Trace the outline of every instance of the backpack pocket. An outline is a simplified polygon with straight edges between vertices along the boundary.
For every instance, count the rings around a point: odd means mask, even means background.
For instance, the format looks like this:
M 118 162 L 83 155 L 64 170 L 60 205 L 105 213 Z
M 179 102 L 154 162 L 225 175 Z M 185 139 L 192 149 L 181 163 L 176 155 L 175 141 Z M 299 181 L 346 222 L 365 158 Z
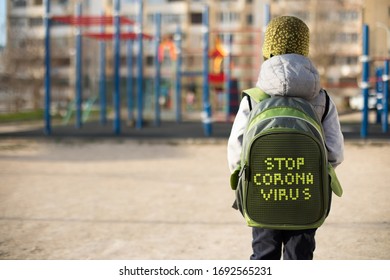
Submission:
M 236 190 L 237 188 L 237 186 L 239 182 L 239 175 L 241 168 L 240 164 L 231 175 L 230 178 L 230 185 L 232 189 L 232 190 Z
M 241 177 L 238 182 L 236 192 L 235 191 L 236 197 L 236 209 L 240 211 L 243 216 L 244 216 L 243 201 L 243 189 L 245 184 L 245 180 Z
M 341 197 L 343 193 L 343 190 L 341 185 L 338 179 L 335 171 L 332 165 L 330 164 L 328 164 L 328 172 L 330 180 L 330 186 L 333 192 L 339 197 Z

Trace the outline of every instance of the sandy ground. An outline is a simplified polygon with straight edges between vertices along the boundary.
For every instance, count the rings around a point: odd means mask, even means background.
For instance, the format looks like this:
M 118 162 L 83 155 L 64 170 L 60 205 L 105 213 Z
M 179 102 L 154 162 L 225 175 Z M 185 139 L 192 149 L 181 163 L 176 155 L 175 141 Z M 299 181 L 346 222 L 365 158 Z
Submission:
M 182 142 L 178 144 L 144 143 L 127 140 L 112 140 L 92 141 L 84 140 L 0 139 L 0 259 L 194 259 L 248 259 L 251 252 L 251 232 L 238 212 L 230 208 L 234 195 L 229 186 L 229 173 L 226 161 L 226 141 L 211 143 Z M 390 196 L 389 185 L 390 143 L 367 144 L 346 142 L 346 161 L 336 170 L 344 189 L 344 196 L 340 198 L 334 197 L 331 215 L 317 233 L 317 247 L 314 259 L 390 259 Z

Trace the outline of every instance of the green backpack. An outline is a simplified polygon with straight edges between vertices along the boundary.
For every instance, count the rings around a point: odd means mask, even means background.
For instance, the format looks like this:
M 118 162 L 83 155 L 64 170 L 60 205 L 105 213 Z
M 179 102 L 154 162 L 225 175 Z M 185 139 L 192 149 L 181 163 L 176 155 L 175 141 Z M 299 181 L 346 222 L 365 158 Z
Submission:
M 256 87 L 243 92 L 243 96 L 247 95 L 257 102 L 251 110 L 248 123 L 243 136 L 243 145 L 241 155 L 241 164 L 231 176 L 231 188 L 236 191 L 236 205 L 245 218 L 248 225 L 254 227 L 295 230 L 320 227 L 328 215 L 330 210 L 332 191 L 338 196 L 342 196 L 342 189 L 333 168 L 328 161 L 323 129 L 319 119 L 311 104 L 304 99 L 288 97 L 271 97 Z M 329 99 L 327 95 L 327 109 Z

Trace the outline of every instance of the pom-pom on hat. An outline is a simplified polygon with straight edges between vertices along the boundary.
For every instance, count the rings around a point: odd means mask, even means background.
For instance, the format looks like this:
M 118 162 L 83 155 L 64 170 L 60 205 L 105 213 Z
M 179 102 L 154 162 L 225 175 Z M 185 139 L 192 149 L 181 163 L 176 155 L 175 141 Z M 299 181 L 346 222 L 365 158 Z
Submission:
M 264 42 L 262 50 L 263 52 L 263 56 L 268 59 L 273 56 L 292 53 L 299 54 L 304 56 L 308 56 L 309 52 L 309 29 L 305 23 L 297 17 L 291 16 L 282 16 L 272 19 L 267 27 L 265 34 Z

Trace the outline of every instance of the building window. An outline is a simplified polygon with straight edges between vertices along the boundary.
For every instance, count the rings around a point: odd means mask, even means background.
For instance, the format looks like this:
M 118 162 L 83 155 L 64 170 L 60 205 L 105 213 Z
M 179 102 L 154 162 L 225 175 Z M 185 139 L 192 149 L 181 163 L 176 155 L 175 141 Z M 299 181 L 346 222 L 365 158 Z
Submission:
M 162 22 L 166 24 L 180 24 L 181 22 L 181 15 L 177 14 L 166 14 L 162 15 Z
M 149 66 L 153 66 L 155 61 L 155 57 L 150 55 L 146 56 L 146 65 Z
M 19 7 L 26 7 L 27 5 L 26 0 L 15 0 L 11 3 L 14 5 L 12 6 L 16 8 Z
M 354 56 L 337 56 L 336 58 L 335 56 L 334 64 L 339 65 L 356 65 L 358 62 L 358 57 Z
M 247 14 L 246 19 L 247 26 L 248 25 L 253 25 L 253 15 L 251 14 Z
M 190 19 L 192 24 L 201 24 L 202 22 L 202 13 L 191 13 Z
M 358 12 L 356 11 L 351 10 L 347 10 L 345 11 L 340 11 L 339 13 L 339 17 L 340 21 L 345 21 L 343 22 L 350 21 L 354 21 L 358 19 Z
M 358 41 L 358 34 L 356 33 L 351 33 L 344 32 L 336 34 L 336 41 L 340 43 L 357 43 Z
M 229 23 L 238 22 L 240 19 L 240 14 L 236 12 L 221 12 L 219 13 L 218 14 L 218 18 L 220 23 Z
M 21 17 L 10 17 L 10 23 L 11 27 L 22 27 L 26 25 L 26 19 Z
M 42 26 L 43 22 L 42 18 L 40 17 L 36 18 L 30 18 L 29 21 L 29 26 L 33 27 L 36 26 Z

